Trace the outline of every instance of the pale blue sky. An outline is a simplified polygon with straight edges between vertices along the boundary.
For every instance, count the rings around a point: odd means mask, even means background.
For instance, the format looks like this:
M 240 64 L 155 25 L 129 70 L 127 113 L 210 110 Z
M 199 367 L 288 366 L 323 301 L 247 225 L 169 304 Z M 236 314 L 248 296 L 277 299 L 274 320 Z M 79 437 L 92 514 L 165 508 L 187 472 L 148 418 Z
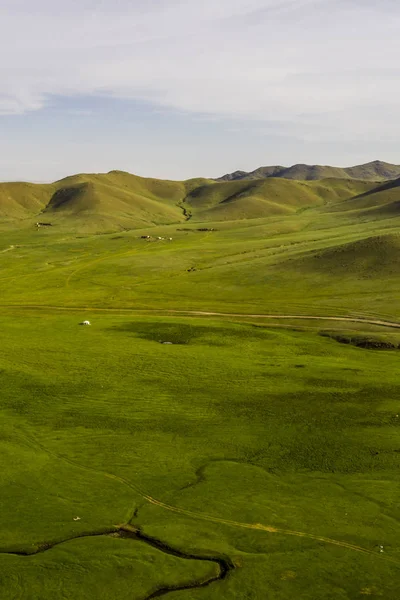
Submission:
M 69 0 L 2 0 L 0 4 L 0 180 L 50 181 L 75 172 L 99 172 L 118 168 L 146 176 L 180 179 L 195 176 L 217 176 L 236 169 L 253 169 L 261 165 L 306 162 L 343 166 L 378 159 L 400 163 L 400 76 L 399 57 L 400 4 L 395 0 L 202 0 Z

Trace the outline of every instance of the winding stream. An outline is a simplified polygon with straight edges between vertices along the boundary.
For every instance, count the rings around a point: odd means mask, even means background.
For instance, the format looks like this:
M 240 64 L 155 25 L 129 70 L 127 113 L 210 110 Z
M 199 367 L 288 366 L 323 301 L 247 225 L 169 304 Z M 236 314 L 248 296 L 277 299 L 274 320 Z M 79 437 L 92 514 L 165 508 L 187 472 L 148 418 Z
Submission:
M 170 546 L 162 541 L 143 533 L 140 529 L 125 525 L 120 527 L 86 534 L 82 534 L 59 541 L 44 543 L 39 546 L 35 551 L 8 551 L 0 550 L 0 554 L 28 557 L 45 552 L 57 546 L 73 540 L 84 538 L 98 537 L 111 535 L 118 537 L 142 542 L 162 552 L 182 559 L 211 562 L 218 566 L 218 573 L 202 581 L 195 581 L 189 584 L 181 585 L 160 587 L 147 596 L 142 600 L 151 600 L 165 595 L 171 592 L 202 588 L 208 586 L 214 582 L 226 579 L 231 571 L 235 568 L 233 563 L 228 557 L 217 557 L 202 555 L 196 555 L 183 552 Z

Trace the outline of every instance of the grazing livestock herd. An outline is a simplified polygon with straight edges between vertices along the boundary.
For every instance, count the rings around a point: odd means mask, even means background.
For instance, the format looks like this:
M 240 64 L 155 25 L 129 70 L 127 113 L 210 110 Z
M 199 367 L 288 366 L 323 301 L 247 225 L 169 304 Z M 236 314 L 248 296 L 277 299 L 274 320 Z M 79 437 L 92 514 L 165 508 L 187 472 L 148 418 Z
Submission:
M 149 241 L 161 240 L 165 240 L 172 241 L 172 239 L 171 237 L 167 238 L 161 237 L 159 236 L 155 237 L 148 235 L 144 235 L 140 236 L 141 239 L 145 239 Z

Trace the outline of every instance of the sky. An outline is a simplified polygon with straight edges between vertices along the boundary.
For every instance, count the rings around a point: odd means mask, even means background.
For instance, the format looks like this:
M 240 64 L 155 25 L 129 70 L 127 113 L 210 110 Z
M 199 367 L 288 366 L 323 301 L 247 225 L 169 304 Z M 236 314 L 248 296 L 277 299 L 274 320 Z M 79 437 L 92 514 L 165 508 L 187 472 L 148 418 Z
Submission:
M 105 172 L 116 169 L 153 177 L 181 179 L 198 176 L 215 177 L 237 169 L 252 170 L 263 165 L 304 163 L 348 166 L 378 159 L 400 164 L 400 2 L 396 0 L 201 0 L 29 0 L 0 0 L 0 180 L 52 181 L 76 172 Z

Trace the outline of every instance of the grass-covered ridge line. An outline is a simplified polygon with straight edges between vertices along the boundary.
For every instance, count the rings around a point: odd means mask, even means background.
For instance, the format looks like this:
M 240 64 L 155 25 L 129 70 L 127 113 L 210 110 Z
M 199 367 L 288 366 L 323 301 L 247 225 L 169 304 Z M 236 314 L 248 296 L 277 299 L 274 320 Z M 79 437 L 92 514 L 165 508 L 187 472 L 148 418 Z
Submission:
M 34 226 L 35 222 L 47 221 L 64 229 L 69 228 L 86 233 L 107 232 L 118 230 L 138 229 L 148 226 L 176 224 L 190 220 L 199 223 L 282 217 L 294 215 L 310 209 L 319 209 L 331 212 L 356 212 L 362 218 L 383 218 L 397 214 L 400 189 L 395 181 L 383 184 L 362 177 L 360 172 L 360 178 L 345 177 L 339 172 L 326 172 L 324 178 L 294 177 L 243 178 L 217 182 L 205 179 L 193 179 L 186 181 L 172 181 L 143 178 L 119 170 L 103 174 L 82 174 L 71 176 L 51 184 L 11 183 L 0 183 L 0 225 L 17 223 L 21 226 Z
M 355 179 L 363 180 L 378 181 L 393 179 L 400 177 L 400 165 L 395 165 L 380 161 L 372 161 L 372 162 L 356 166 L 344 168 L 317 165 L 297 164 L 290 167 L 274 166 L 266 167 L 262 167 L 250 172 L 242 171 L 238 171 L 222 176 L 218 181 L 226 181 L 247 179 L 252 180 L 273 177 L 278 177 L 299 180 L 318 180 L 328 178 Z

